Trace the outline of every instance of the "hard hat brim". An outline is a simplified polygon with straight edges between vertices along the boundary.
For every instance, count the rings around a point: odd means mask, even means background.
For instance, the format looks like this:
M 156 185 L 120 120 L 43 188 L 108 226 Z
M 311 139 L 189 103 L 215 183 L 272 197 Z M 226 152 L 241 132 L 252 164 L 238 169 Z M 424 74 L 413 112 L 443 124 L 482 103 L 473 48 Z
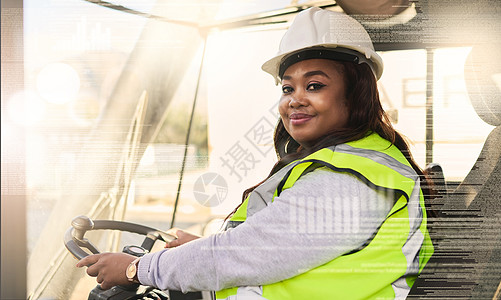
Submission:
M 335 44 L 320 44 L 309 47 L 298 49 L 277 55 L 264 63 L 261 68 L 264 71 L 270 74 L 274 77 L 276 84 L 279 84 L 281 80 L 279 73 L 281 63 L 288 57 L 295 54 L 308 50 L 317 48 L 321 48 L 329 51 L 338 52 L 346 52 L 342 49 L 354 50 L 352 52 L 356 53 L 359 57 L 364 58 L 359 63 L 367 62 L 371 68 L 377 80 L 381 77 L 383 68 L 383 62 L 380 56 L 374 51 L 370 50 L 360 47 L 343 45 L 342 48 Z

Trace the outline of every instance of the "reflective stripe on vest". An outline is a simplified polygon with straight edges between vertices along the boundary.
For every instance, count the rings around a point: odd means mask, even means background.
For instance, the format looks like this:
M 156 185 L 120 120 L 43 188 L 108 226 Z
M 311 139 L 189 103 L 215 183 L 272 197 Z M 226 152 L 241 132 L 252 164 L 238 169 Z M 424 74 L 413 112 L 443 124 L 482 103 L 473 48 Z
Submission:
M 323 265 L 289 279 L 260 287 L 243 287 L 228 289 L 216 293 L 217 299 L 367 299 L 375 298 L 382 299 L 403 299 L 408 293 L 417 275 L 422 269 L 433 252 L 433 247 L 426 228 L 426 216 L 419 178 L 401 152 L 393 145 L 376 134 L 372 134 L 360 140 L 322 149 L 298 161 L 292 163 L 275 174 L 251 193 L 244 203 L 229 221 L 236 225 L 268 205 L 284 190 L 291 187 L 301 176 L 317 167 L 327 167 L 336 172 L 346 172 L 354 175 L 372 188 L 394 194 L 396 202 L 372 239 L 362 248 L 338 257 Z

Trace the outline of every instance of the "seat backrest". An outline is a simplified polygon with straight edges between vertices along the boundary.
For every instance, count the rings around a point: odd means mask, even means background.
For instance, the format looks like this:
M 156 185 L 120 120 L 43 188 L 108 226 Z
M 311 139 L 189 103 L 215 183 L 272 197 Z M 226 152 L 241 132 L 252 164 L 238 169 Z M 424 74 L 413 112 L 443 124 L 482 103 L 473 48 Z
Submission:
M 430 191 L 430 196 L 431 198 L 429 208 L 432 212 L 432 216 L 441 216 L 442 208 L 448 201 L 448 188 L 446 183 L 443 169 L 441 165 L 437 163 L 429 163 L 423 171 L 426 176 L 428 180 L 431 180 L 431 186 L 428 187 Z
M 498 57 L 500 45 L 482 45 L 473 47 L 465 63 L 465 80 L 471 103 L 479 117 L 487 123 L 495 127 L 488 136 L 477 160 L 471 170 L 457 189 L 447 195 L 447 200 L 441 207 L 438 219 L 433 220 L 431 229 L 439 238 L 435 240 L 435 252 L 423 271 L 419 276 L 411 290 L 408 299 L 457 298 L 492 299 L 501 297 L 501 131 L 501 62 Z
M 472 170 L 457 189 L 452 196 L 464 202 L 470 215 L 478 216 L 478 221 L 473 222 L 479 225 L 474 227 L 467 233 L 474 238 L 469 246 L 471 250 L 470 258 L 475 260 L 475 271 L 470 278 L 476 282 L 471 294 L 471 298 L 478 299 L 483 298 L 492 299 L 500 297 L 501 267 L 501 63 L 499 57 L 500 45 L 493 44 L 482 47 L 475 47 L 470 54 L 465 65 L 465 79 L 472 104 L 479 116 L 488 124 L 496 126 L 489 135 L 479 156 Z
M 501 63 L 499 57 L 500 52 L 499 45 L 490 45 L 481 47 L 477 46 L 473 48 L 468 57 L 465 64 L 465 81 L 471 103 L 477 114 L 482 120 L 491 125 L 497 127 L 491 133 L 486 140 L 479 156 L 473 167 L 461 184 L 454 193 L 457 199 L 463 201 L 467 208 L 481 189 L 484 188 L 484 184 L 491 174 L 495 167 L 501 156 L 501 130 L 499 127 L 501 123 Z

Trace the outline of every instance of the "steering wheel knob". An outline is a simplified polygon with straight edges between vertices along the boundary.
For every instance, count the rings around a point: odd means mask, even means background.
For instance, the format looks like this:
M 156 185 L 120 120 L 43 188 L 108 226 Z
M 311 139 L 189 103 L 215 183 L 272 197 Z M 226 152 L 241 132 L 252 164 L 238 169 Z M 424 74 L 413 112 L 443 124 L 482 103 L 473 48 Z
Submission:
M 94 228 L 94 223 L 91 219 L 86 216 L 81 215 L 76 217 L 72 220 L 71 224 L 74 229 L 73 234 L 74 237 L 79 240 L 83 240 L 83 237 L 86 231 L 91 230 Z

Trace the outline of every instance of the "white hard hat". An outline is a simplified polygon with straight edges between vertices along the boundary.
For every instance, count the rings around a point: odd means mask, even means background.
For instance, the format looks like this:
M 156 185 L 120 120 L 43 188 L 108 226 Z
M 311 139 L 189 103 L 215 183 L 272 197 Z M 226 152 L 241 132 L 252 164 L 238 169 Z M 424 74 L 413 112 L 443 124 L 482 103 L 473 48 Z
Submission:
M 368 63 L 377 79 L 381 77 L 383 69 L 383 62 L 381 58 L 375 51 L 370 37 L 361 24 L 349 16 L 343 13 L 326 10 L 321 9 L 317 7 L 313 7 L 299 13 L 296 17 L 287 31 L 282 38 L 277 55 L 263 64 L 262 69 L 273 76 L 278 84 L 286 68 L 296 62 L 311 58 L 323 58 L 346 61 L 347 60 L 359 63 Z

